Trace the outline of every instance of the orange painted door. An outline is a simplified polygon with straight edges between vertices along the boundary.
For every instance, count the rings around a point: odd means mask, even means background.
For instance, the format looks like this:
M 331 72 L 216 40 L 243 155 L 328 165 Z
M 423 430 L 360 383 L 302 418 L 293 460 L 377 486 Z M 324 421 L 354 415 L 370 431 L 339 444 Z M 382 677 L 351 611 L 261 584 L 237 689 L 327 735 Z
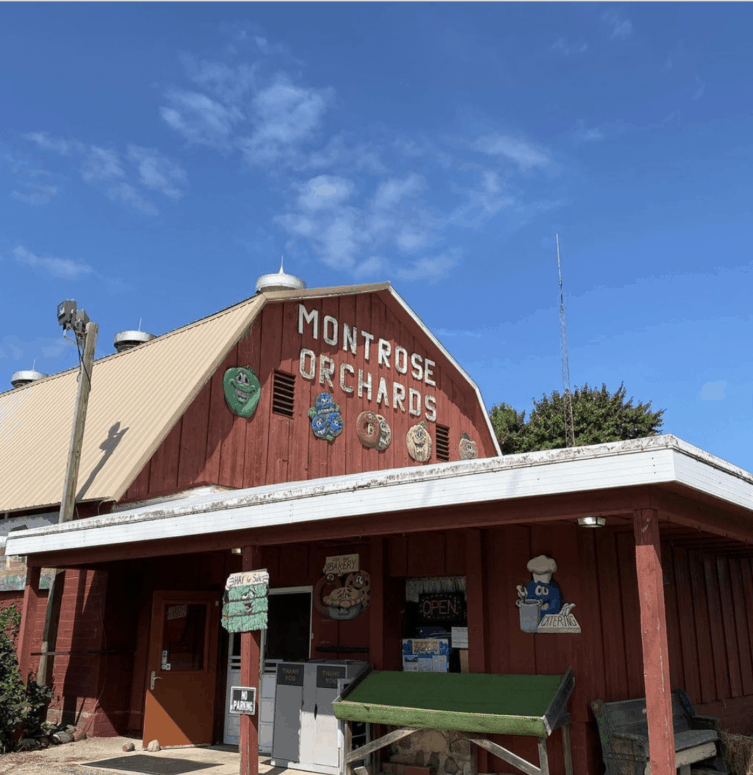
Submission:
M 155 591 L 153 598 L 143 738 L 145 744 L 157 739 L 161 746 L 170 746 L 213 743 L 215 696 L 221 599 L 218 593 Z

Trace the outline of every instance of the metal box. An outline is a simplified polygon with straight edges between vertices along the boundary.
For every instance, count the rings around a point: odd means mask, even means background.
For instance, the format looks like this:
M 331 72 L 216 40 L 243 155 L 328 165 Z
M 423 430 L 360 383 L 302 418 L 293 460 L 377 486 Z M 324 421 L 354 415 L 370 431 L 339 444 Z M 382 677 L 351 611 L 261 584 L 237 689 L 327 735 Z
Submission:
M 339 775 L 340 760 L 343 745 L 338 721 L 334 715 L 332 704 L 339 692 L 339 681 L 356 677 L 368 666 L 367 662 L 346 660 L 323 660 L 304 662 L 280 662 L 277 669 L 274 728 L 271 764 L 276 767 L 302 770 L 330 775 Z

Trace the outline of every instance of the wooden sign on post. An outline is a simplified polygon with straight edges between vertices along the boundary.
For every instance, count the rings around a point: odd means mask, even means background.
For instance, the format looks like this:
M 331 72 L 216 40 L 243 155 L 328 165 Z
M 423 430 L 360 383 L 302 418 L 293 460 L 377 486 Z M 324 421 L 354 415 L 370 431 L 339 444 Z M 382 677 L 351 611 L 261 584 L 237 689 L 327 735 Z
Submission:
M 226 591 L 223 598 L 222 625 L 228 632 L 248 632 L 267 628 L 268 620 L 268 598 L 269 576 L 267 570 L 261 570 L 233 574 L 227 578 Z

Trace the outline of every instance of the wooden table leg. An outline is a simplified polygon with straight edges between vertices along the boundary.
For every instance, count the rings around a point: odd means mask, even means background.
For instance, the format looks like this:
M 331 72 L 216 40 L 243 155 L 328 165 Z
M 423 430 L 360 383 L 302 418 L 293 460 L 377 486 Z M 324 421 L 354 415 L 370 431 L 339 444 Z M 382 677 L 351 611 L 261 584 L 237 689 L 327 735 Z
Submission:
M 565 761 L 565 767 L 566 775 L 573 775 L 571 745 L 569 724 L 564 724 L 562 728 L 564 757 Z
M 352 721 L 345 721 L 344 726 L 344 738 L 342 755 L 340 771 L 340 775 L 352 775 L 352 766 L 348 760 L 348 756 L 351 752 L 352 746 Z
M 539 764 L 541 775 L 549 775 L 549 769 L 547 745 L 547 740 L 544 738 L 538 738 Z

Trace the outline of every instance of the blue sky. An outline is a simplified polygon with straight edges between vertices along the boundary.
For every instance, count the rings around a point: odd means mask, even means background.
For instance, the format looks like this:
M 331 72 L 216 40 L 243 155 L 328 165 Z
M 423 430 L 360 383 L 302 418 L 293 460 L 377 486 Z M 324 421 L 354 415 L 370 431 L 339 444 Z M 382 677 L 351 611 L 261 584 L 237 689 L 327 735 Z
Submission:
M 63 340 L 54 315 L 58 301 L 74 297 L 100 325 L 99 356 L 111 352 L 115 332 L 139 326 L 157 335 L 251 296 L 257 275 L 277 270 L 283 252 L 286 268 L 313 287 L 388 280 L 477 381 L 488 406 L 503 401 L 528 410 L 532 399 L 561 386 L 555 234 L 560 234 L 569 331 L 571 382 L 617 387 L 623 380 L 630 396 L 666 409 L 664 430 L 752 470 L 753 370 L 748 352 L 751 338 L 753 89 L 750 4 L 244 3 L 52 4 L 0 3 L 0 296 L 5 314 L 0 340 L 0 376 L 4 390 L 13 371 L 32 367 L 52 373 L 75 365 L 75 349 Z

